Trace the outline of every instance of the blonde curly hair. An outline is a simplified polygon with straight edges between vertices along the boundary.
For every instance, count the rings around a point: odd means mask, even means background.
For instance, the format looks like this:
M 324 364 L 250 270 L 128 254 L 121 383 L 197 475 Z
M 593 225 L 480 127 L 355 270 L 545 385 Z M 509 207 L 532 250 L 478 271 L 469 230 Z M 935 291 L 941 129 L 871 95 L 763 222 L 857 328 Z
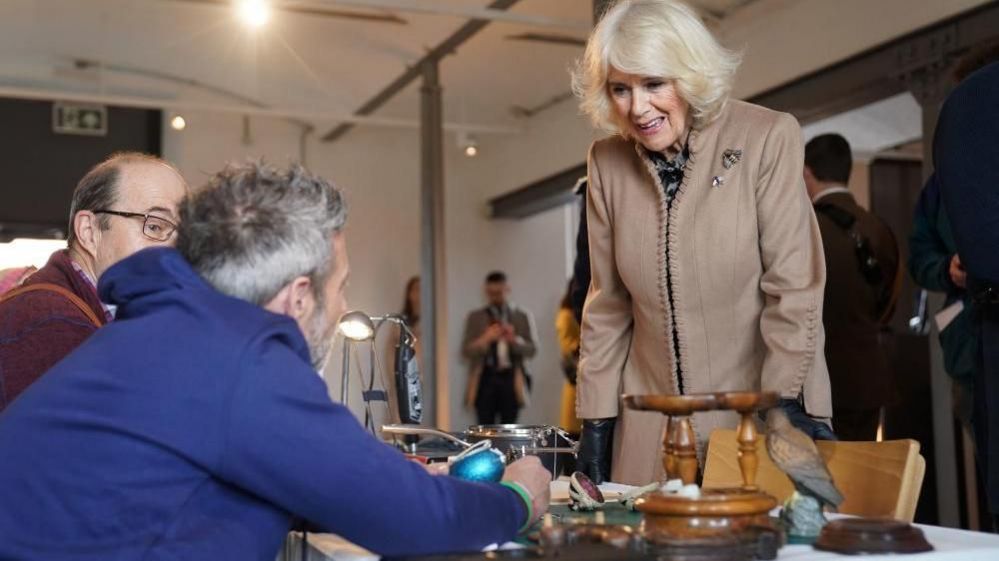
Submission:
M 702 126 L 717 117 L 729 98 L 735 73 L 741 61 L 741 54 L 722 47 L 688 6 L 671 0 L 621 0 L 608 10 L 590 35 L 583 58 L 577 61 L 572 73 L 572 90 L 581 100 L 580 107 L 596 127 L 611 133 L 623 133 L 611 108 L 607 86 L 607 77 L 610 66 L 626 73 L 659 77 L 673 81 L 678 93 L 690 106 L 695 126 Z

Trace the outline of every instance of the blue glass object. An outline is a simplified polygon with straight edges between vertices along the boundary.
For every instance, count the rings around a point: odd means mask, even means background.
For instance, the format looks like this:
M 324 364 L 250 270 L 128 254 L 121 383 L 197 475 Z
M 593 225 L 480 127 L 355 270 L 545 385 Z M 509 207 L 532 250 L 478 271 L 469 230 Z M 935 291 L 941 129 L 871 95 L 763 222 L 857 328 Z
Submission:
M 467 450 L 456 458 L 449 468 L 449 475 L 465 480 L 479 482 L 497 482 L 501 480 L 505 469 L 505 456 L 500 452 L 487 446 L 476 449 L 474 447 Z

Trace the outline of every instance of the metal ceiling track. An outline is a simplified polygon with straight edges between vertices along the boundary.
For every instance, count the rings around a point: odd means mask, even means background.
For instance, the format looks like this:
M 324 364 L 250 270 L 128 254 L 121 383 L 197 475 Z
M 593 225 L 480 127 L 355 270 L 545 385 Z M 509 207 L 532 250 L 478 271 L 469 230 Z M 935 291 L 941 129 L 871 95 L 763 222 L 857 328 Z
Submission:
M 418 61 L 410 66 L 407 70 L 357 110 L 353 115 L 360 117 L 371 115 L 412 82 L 423 75 L 423 70 L 428 62 L 436 63 L 446 56 L 452 53 L 461 45 L 485 27 L 491 21 L 486 19 L 475 19 L 466 23 L 456 32 L 434 48 Z M 355 124 L 349 123 L 343 123 L 332 130 L 322 137 L 323 142 L 332 142 L 340 138 L 352 129 Z M 519 0 L 494 0 L 486 9 L 493 10 L 506 10 Z

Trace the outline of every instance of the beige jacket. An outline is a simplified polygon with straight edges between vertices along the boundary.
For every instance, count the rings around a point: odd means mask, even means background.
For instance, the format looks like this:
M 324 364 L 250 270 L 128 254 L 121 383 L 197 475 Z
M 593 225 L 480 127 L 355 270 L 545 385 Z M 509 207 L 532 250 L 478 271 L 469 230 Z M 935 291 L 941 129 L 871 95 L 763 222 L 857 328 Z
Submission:
M 618 417 L 614 442 L 612 480 L 625 484 L 645 484 L 662 475 L 660 444 L 665 421 L 661 415 L 627 410 L 620 404 L 620 394 L 667 394 L 770 389 L 792 399 L 802 393 L 808 414 L 831 418 L 830 386 L 823 351 L 822 305 L 825 274 L 821 236 L 802 180 L 803 150 L 800 128 L 793 117 L 739 101 L 730 101 L 717 119 L 689 136 L 690 157 L 677 195 L 669 212 L 660 181 L 643 149 L 617 136 L 595 142 L 589 154 L 587 208 L 592 279 L 583 313 L 577 406 L 579 418 Z M 693 419 L 701 456 L 710 431 L 719 427 L 735 428 L 738 418 L 731 412 L 695 414 Z M 741 155 L 725 168 L 723 154 L 741 150 Z M 676 352 L 679 358 L 683 389 L 677 376 Z

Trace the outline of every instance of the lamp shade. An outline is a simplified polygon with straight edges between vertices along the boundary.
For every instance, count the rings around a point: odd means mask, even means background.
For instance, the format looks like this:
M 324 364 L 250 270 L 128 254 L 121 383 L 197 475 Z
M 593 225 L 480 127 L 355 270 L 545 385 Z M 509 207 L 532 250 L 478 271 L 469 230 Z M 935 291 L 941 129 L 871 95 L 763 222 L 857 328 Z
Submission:
M 355 310 L 345 313 L 340 319 L 338 328 L 344 335 L 347 338 L 354 341 L 363 341 L 370 340 L 374 335 L 375 329 L 371 318 L 365 313 L 361 311 Z

